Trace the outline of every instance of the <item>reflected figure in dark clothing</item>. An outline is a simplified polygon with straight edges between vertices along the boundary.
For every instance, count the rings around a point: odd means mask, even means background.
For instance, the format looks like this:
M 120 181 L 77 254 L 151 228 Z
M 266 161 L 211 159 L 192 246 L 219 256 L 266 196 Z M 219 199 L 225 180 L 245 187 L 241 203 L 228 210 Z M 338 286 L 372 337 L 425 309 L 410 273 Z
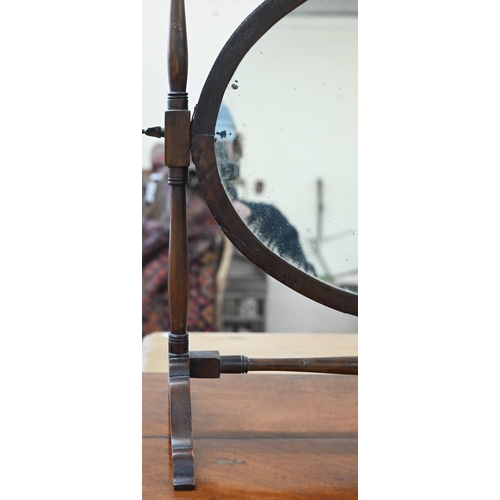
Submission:
M 268 248 L 288 262 L 310 274 L 316 276 L 314 268 L 307 260 L 301 246 L 297 230 L 291 225 L 283 214 L 274 206 L 270 204 L 251 202 L 239 199 L 234 185 L 240 174 L 239 161 L 242 155 L 242 147 L 231 115 L 224 101 L 221 105 L 216 125 L 215 141 L 215 149 L 219 173 L 226 192 L 240 216 L 251 230 Z

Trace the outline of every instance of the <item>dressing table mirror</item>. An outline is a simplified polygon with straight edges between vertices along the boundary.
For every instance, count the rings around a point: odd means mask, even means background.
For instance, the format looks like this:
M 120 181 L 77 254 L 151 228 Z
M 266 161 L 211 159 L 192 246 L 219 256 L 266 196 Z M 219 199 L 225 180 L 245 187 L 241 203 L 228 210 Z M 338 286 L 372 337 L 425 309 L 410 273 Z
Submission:
M 322 24 L 320 15 L 312 20 L 317 26 L 318 52 L 301 51 L 300 32 L 295 36 L 296 48 L 288 38 L 278 39 L 284 33 L 271 30 L 279 22 L 288 23 L 291 30 L 298 29 L 293 17 L 294 11 L 315 2 L 321 10 L 327 3 L 302 0 L 266 0 L 241 23 L 220 52 L 206 80 L 192 115 L 188 103 L 187 85 L 188 69 L 188 44 L 184 0 L 171 0 L 168 48 L 168 74 L 169 90 L 164 125 L 143 129 L 146 135 L 164 139 L 165 157 L 171 194 L 168 286 L 172 328 L 169 334 L 169 408 L 172 454 L 173 485 L 175 490 L 190 490 L 195 488 L 190 389 L 190 378 L 219 378 L 221 374 L 242 374 L 251 371 L 291 371 L 354 375 L 358 373 L 358 357 L 248 359 L 245 355 L 222 356 L 216 351 L 190 351 L 187 318 L 189 294 L 189 260 L 187 238 L 186 188 L 189 181 L 188 170 L 192 160 L 207 205 L 224 234 L 245 257 L 269 275 L 295 291 L 319 303 L 344 313 L 357 316 L 357 280 L 357 256 L 356 103 L 355 82 L 350 82 L 342 72 L 325 69 L 336 64 L 335 52 L 342 49 L 338 35 Z

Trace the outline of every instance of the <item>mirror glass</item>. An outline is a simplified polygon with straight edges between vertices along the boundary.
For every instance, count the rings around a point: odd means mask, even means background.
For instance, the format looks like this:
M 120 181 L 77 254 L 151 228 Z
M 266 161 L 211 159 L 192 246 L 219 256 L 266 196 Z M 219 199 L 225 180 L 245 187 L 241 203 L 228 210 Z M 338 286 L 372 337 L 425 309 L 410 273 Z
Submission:
M 357 9 L 341 12 L 335 9 L 339 2 L 309 1 L 276 24 L 247 54 L 237 69 L 225 93 L 216 128 L 215 146 L 219 172 L 226 190 L 240 216 L 259 239 L 282 258 L 319 279 L 357 293 L 358 244 L 357 203 Z

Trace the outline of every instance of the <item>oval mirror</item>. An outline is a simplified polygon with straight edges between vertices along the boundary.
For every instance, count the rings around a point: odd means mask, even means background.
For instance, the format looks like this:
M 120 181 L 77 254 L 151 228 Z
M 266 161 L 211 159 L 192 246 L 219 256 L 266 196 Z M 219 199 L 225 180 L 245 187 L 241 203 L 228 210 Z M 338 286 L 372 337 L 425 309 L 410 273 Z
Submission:
M 212 213 L 227 236 L 244 255 L 270 275 L 297 291 L 321 303 L 350 314 L 357 314 L 357 79 L 356 18 L 333 16 L 317 16 L 292 11 L 303 2 L 295 0 L 272 0 L 262 4 L 242 23 L 221 52 L 208 78 L 195 111 L 192 130 L 193 157 L 202 189 Z

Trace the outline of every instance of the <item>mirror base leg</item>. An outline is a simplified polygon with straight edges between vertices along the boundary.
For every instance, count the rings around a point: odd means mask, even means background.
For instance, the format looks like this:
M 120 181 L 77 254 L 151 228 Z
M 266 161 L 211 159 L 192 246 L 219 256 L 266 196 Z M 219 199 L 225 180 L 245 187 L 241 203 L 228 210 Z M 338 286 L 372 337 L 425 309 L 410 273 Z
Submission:
M 194 460 L 191 411 L 189 366 L 189 354 L 177 356 L 169 355 L 169 413 L 172 456 L 173 486 L 176 491 L 195 489 L 194 468 Z

